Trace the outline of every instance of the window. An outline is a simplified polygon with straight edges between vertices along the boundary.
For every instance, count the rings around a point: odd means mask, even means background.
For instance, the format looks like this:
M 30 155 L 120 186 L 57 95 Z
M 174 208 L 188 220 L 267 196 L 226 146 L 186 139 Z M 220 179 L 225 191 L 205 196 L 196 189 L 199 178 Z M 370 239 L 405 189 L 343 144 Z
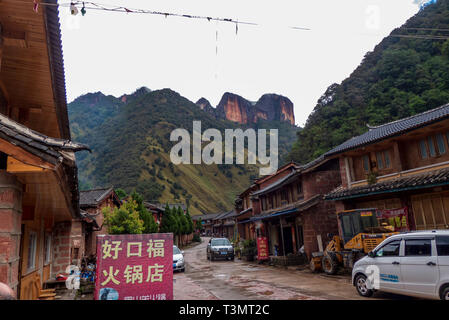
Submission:
M 390 158 L 389 151 L 379 151 L 381 152 L 376 152 L 376 156 L 377 164 L 378 169 L 386 169 L 391 167 L 391 163 Z
M 364 155 L 362 158 L 363 162 L 363 167 L 365 172 L 368 172 L 370 169 L 369 157 L 368 155 Z
M 45 257 L 44 262 L 45 264 L 49 264 L 51 260 L 51 235 L 46 235 L 45 238 Z
M 36 260 L 36 252 L 37 240 L 37 236 L 35 232 L 29 232 L 29 238 L 28 243 L 29 247 L 28 248 L 28 257 L 27 270 L 30 271 L 34 269 L 35 268 Z
M 409 239 L 411 240 L 406 240 L 405 245 L 405 256 L 431 256 L 431 240 L 429 239 Z
M 422 159 L 426 159 L 428 158 L 426 144 L 427 144 L 425 140 L 425 139 L 421 140 L 420 139 L 419 145 L 421 156 Z
M 384 167 L 382 154 L 381 152 L 377 152 L 376 154 L 377 164 L 378 169 L 383 169 Z
M 378 250 L 376 252 L 376 256 L 379 257 L 395 256 L 399 256 L 400 242 L 402 241 L 398 240 L 396 240 L 391 242 L 390 242 Z
M 444 139 L 442 134 L 440 133 L 436 135 L 437 146 L 438 148 L 438 153 L 441 155 L 446 153 L 446 149 Z
M 352 237 L 353 235 L 352 227 L 351 222 L 351 217 L 346 215 L 344 216 L 342 216 L 342 220 L 344 235 L 345 239 L 347 237 Z
M 302 194 L 302 185 L 300 181 L 298 184 L 297 182 L 297 191 L 298 195 Z
M 438 256 L 449 256 L 449 236 L 437 236 L 436 239 L 437 250 Z
M 429 153 L 431 157 L 435 157 L 436 155 L 436 151 L 433 138 L 430 136 L 429 135 L 428 140 Z
M 388 151 L 384 151 L 385 166 L 386 168 L 390 168 L 391 167 L 391 163 L 389 153 Z
M 286 201 L 288 204 L 288 194 L 286 189 L 283 189 L 281 192 L 281 202 L 284 201 Z

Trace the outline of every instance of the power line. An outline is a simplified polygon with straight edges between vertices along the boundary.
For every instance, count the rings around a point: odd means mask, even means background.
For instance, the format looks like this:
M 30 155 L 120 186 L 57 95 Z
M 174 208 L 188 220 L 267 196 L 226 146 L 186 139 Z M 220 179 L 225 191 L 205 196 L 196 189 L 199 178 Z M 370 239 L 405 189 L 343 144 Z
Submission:
M 86 13 L 86 9 L 93 10 L 107 11 L 111 12 L 144 14 L 157 15 L 168 17 L 174 17 L 194 19 L 212 21 L 232 23 L 236 24 L 248 25 L 258 26 L 261 24 L 247 21 L 241 21 L 236 19 L 197 15 L 183 14 L 168 12 L 163 12 L 144 9 L 139 9 L 113 5 L 107 5 L 93 2 L 83 1 L 73 1 L 69 3 L 47 3 L 43 2 L 37 3 L 37 0 L 34 0 L 36 11 L 38 5 L 48 6 L 65 7 L 70 8 L 73 15 L 78 14 L 78 7 L 81 7 L 81 11 L 83 15 Z M 306 27 L 288 26 L 289 29 L 308 31 L 312 29 Z M 235 30 L 238 30 L 237 26 Z

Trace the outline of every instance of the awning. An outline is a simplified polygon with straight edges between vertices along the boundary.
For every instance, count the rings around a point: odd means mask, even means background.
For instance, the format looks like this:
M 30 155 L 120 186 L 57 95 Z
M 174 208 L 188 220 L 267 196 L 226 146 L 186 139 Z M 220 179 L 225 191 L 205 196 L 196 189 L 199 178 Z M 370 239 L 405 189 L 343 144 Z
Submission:
M 280 216 L 297 212 L 300 212 L 308 209 L 314 206 L 320 202 L 322 198 L 323 197 L 319 194 L 305 201 L 300 202 L 295 204 L 293 208 L 289 208 L 281 211 L 273 212 L 268 213 L 253 217 L 248 220 L 252 221 L 256 221 Z

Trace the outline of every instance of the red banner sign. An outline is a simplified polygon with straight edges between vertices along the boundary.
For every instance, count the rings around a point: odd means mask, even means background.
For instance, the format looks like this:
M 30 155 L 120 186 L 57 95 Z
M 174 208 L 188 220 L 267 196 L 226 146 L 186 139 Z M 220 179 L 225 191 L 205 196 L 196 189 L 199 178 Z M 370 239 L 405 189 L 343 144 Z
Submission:
M 95 299 L 100 300 L 173 300 L 173 235 L 169 233 L 151 234 L 111 235 L 97 236 L 97 261 L 95 295 Z
M 380 218 L 384 220 L 389 224 L 394 227 L 394 228 L 396 232 L 409 231 L 408 212 L 407 207 L 395 209 L 387 210 L 381 210 L 381 213 Z
M 269 259 L 268 242 L 266 237 L 258 237 L 257 240 L 258 257 L 256 258 L 259 260 L 265 260 Z

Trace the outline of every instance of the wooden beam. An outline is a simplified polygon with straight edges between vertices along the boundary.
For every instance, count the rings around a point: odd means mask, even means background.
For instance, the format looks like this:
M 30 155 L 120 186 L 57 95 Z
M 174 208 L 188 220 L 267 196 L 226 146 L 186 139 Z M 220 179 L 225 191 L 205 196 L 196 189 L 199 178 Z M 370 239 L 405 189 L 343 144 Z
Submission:
M 12 144 L 5 140 L 0 139 L 0 151 L 5 153 L 9 156 L 14 158 L 20 161 L 25 164 L 42 168 L 49 169 L 54 169 L 54 165 L 45 161 L 38 157 L 26 151 L 20 147 Z
M 8 156 L 7 163 L 7 172 L 16 173 L 37 172 L 42 172 L 46 169 L 39 167 L 35 166 L 26 164 L 12 157 Z

